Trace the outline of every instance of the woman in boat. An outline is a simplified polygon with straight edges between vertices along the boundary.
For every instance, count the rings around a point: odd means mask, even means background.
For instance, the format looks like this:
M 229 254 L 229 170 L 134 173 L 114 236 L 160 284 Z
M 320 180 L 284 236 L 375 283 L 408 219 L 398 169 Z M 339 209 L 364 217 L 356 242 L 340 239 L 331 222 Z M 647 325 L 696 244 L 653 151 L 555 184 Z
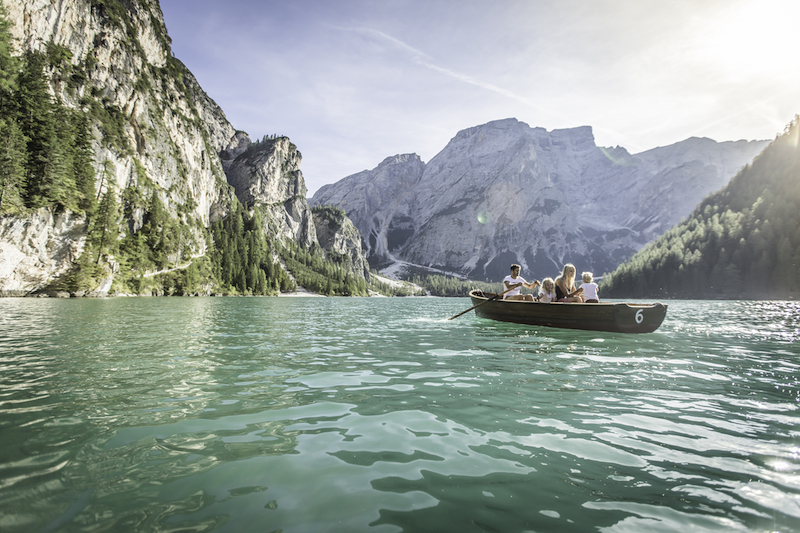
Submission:
M 555 283 L 553 279 L 549 277 L 542 279 L 539 295 L 537 301 L 544 303 L 549 303 L 557 301 L 555 289 Z
M 511 273 L 510 275 L 505 277 L 503 281 L 504 287 L 507 292 L 503 295 L 505 300 L 517 300 L 532 301 L 534 300 L 533 295 L 528 294 L 526 295 L 521 294 L 521 286 L 532 289 L 539 285 L 539 281 L 536 281 L 529 283 L 523 278 L 519 274 L 521 270 L 521 266 L 517 264 L 512 264 L 510 269 Z
M 576 269 L 570 262 L 563 267 L 562 274 L 555 279 L 555 289 L 557 301 L 566 303 L 583 301 L 581 295 L 583 290 L 579 288 L 576 289 L 574 282 L 576 273 Z

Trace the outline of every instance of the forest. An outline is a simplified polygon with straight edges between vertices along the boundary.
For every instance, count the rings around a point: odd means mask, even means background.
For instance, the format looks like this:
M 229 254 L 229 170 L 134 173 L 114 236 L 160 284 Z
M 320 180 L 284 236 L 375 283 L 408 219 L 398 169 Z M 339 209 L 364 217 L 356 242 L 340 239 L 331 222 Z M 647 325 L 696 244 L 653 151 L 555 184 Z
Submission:
M 468 296 L 470 290 L 475 289 L 479 289 L 488 292 L 499 292 L 500 283 L 490 283 L 478 281 L 465 280 L 450 276 L 439 274 L 433 274 L 422 272 L 417 272 L 408 277 L 409 281 L 426 289 L 432 296 L 451 297 L 463 297 Z
M 43 72 L 46 63 L 59 53 L 55 46 L 49 48 L 50 54 L 31 52 L 19 58 L 11 56 L 7 21 L 0 15 L 0 214 L 20 214 L 28 210 L 49 207 L 93 214 L 97 203 L 95 195 L 95 173 L 93 165 L 92 139 L 87 115 L 79 111 L 71 110 L 55 103 L 48 92 L 48 82 Z
M 604 297 L 735 299 L 794 299 L 800 297 L 800 279 L 797 275 L 800 256 L 800 119 L 796 117 L 782 133 L 749 165 L 743 168 L 726 187 L 702 201 L 689 217 L 647 246 L 610 274 L 604 276 L 599 289 Z

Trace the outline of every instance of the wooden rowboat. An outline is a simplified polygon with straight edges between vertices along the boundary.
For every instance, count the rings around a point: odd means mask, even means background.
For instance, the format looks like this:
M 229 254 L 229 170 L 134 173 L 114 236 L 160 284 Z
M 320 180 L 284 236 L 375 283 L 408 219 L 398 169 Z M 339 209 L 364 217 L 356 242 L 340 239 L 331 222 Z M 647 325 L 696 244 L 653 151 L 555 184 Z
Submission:
M 630 333 L 647 333 L 655 331 L 661 324 L 666 315 L 667 305 L 659 303 L 645 304 L 608 302 L 594 303 L 544 303 L 513 300 L 504 300 L 496 298 L 497 294 L 473 290 L 469 293 L 477 316 L 494 320 L 531 325 L 575 329 Z

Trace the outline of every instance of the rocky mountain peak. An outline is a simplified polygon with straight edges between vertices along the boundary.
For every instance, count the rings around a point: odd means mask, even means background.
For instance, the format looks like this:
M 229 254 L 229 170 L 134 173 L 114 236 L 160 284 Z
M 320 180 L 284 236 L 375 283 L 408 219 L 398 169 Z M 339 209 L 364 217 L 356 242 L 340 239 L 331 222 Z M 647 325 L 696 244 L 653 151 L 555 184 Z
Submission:
M 295 241 L 307 247 L 318 243 L 311 211 L 306 199 L 307 190 L 300 167 L 302 157 L 296 146 L 286 137 L 266 138 L 258 142 L 247 143 L 248 139 L 240 135 L 231 148 L 223 152 L 228 183 L 234 188 L 237 197 L 242 204 L 249 208 L 258 208 L 265 214 L 264 219 L 271 233 L 281 240 Z
M 409 154 L 402 154 L 386 157 L 376 168 L 376 170 L 395 165 L 400 165 L 409 163 L 421 162 L 421 158 L 415 153 Z
M 343 210 L 327 208 L 314 208 L 313 215 L 315 228 L 320 245 L 325 249 L 329 259 L 336 263 L 343 265 L 358 276 L 368 280 L 370 279 L 369 265 L 366 259 L 366 255 L 362 247 L 361 235 L 350 219 L 346 216 Z
M 502 278 L 511 262 L 521 263 L 533 278 L 556 274 L 565 261 L 599 274 L 610 270 L 691 211 L 704 196 L 728 180 L 766 145 L 766 141 L 723 143 L 697 138 L 632 156 L 623 147 L 603 148 L 596 146 L 591 126 L 552 130 L 531 127 L 515 119 L 504 119 L 459 131 L 428 164 L 388 158 L 374 170 L 362 172 L 320 189 L 311 201 L 312 205 L 331 204 L 344 208 L 362 234 L 372 263 L 381 264 L 397 260 L 477 278 Z
M 238 155 L 226 164 L 228 181 L 234 188 L 241 203 L 246 206 L 251 206 L 257 203 L 268 203 L 285 202 L 298 197 L 305 198 L 307 190 L 300 167 L 302 157 L 294 144 L 285 136 L 248 144 L 242 151 L 242 144 L 237 145 Z

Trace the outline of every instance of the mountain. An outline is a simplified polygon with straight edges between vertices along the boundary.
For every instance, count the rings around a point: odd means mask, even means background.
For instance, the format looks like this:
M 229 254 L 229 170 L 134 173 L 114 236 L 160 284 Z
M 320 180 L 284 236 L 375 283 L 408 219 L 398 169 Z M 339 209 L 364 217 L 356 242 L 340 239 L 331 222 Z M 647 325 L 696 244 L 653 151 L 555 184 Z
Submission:
M 310 204 L 342 207 L 362 234 L 371 264 L 404 262 L 479 279 L 499 279 L 507 273 L 509 263 L 519 262 L 529 278 L 556 274 L 566 261 L 599 274 L 611 270 L 688 214 L 701 199 L 724 184 L 767 145 L 767 141 L 718 142 L 695 137 L 676 144 L 633 155 L 622 148 L 597 147 L 590 126 L 548 131 L 508 118 L 461 131 L 426 165 L 415 153 L 390 157 L 372 170 L 364 171 L 318 189 Z
M 301 155 L 296 146 L 286 137 L 276 137 L 255 143 L 244 143 L 245 148 L 235 151 L 225 150 L 221 155 L 228 182 L 234 189 L 238 200 L 247 207 L 259 206 L 269 234 L 285 240 L 292 240 L 306 248 L 318 243 L 311 210 L 306 200 L 306 187 L 300 169 Z
M 196 269 L 204 279 L 192 292 L 215 292 L 215 271 L 220 268 L 209 226 L 233 212 L 236 201 L 259 213 L 258 238 L 266 240 L 274 261 L 280 243 L 325 252 L 318 242 L 300 165 L 302 155 L 285 136 L 255 142 L 231 125 L 218 105 L 205 93 L 189 70 L 173 56 L 158 0 L 80 0 L 0 0 L 0 134 L 12 140 L 0 149 L 0 295 L 25 295 L 57 286 L 85 286 L 88 293 L 170 293 L 168 273 Z M 354 267 L 353 273 L 363 279 L 363 269 Z
M 800 297 L 800 280 L 797 276 L 797 267 L 800 262 L 800 119 L 796 117 L 783 134 L 774 141 L 749 165 L 745 167 L 721 190 L 703 200 L 686 219 L 650 244 L 604 279 L 601 288 L 604 295 L 611 297 L 727 298 L 783 299 Z

